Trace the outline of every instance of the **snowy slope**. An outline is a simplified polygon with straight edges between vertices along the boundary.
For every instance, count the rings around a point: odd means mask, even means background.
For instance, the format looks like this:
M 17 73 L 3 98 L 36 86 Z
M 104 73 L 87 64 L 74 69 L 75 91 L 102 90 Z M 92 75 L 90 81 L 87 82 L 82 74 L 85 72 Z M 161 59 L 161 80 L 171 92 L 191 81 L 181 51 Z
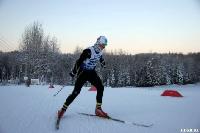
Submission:
M 29 87 L 21 86 L 0 86 L 0 133 L 56 133 L 54 132 L 63 133 L 134 133 L 180 133 L 182 129 L 186 129 L 191 128 L 200 130 L 200 109 L 199 105 L 200 97 L 200 85 L 186 85 L 184 86 L 172 85 L 170 86 L 166 86 L 147 88 L 105 88 L 103 108 L 110 116 L 124 120 L 147 124 L 154 123 L 153 127 L 149 128 L 139 127 L 96 118 L 94 117 L 83 116 L 78 114 L 78 112 L 90 113 L 94 113 L 96 92 L 89 92 L 87 87 L 83 88 L 80 95 L 75 100 L 67 111 L 60 125 L 60 129 L 56 132 L 55 127 L 55 118 L 56 112 L 63 104 L 67 96 L 69 95 L 73 88 L 72 86 L 66 86 L 56 97 L 52 96 L 62 87 L 56 85 L 54 89 L 48 89 L 48 86 L 33 86 Z M 159 95 L 166 89 L 176 89 L 185 97 L 181 98 L 163 97 Z

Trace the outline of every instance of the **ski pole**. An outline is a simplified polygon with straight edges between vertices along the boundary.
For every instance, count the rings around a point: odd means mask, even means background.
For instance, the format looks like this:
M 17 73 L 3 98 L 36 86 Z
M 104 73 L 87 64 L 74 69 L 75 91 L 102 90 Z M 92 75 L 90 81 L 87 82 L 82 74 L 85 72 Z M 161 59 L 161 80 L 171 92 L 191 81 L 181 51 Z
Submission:
M 60 90 L 56 92 L 53 96 L 57 96 L 62 90 L 64 87 L 63 85 Z

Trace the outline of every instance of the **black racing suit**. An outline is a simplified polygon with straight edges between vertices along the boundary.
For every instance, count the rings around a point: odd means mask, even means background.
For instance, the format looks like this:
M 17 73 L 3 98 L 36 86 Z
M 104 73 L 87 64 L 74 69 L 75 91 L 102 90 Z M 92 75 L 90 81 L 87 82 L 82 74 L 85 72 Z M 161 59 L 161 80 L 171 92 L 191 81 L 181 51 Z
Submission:
M 92 53 L 90 49 L 85 49 L 80 56 L 80 57 L 76 62 L 74 67 L 72 71 L 75 74 L 77 74 L 77 78 L 75 84 L 74 90 L 73 91 L 68 97 L 65 102 L 63 107 L 66 106 L 68 107 L 78 95 L 80 92 L 82 87 L 86 81 L 88 81 L 94 86 L 97 88 L 96 102 L 98 103 L 102 103 L 102 99 L 103 95 L 104 87 L 100 78 L 97 74 L 95 70 L 95 68 L 91 70 L 84 70 L 82 67 L 83 62 L 88 58 L 91 58 L 91 53 Z M 101 58 L 99 60 L 102 66 L 106 65 L 105 64 L 105 62 L 101 55 Z

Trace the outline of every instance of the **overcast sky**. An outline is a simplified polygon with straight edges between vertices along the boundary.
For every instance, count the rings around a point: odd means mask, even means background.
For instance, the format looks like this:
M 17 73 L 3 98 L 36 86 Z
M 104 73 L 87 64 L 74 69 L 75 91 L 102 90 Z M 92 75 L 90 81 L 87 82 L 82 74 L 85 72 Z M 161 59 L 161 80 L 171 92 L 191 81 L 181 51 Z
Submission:
M 94 44 L 98 36 L 105 35 L 108 39 L 108 45 L 107 50 L 114 50 L 121 49 L 130 53 L 134 54 L 138 53 L 155 52 L 161 53 L 166 52 L 181 52 L 185 53 L 192 52 L 200 52 L 200 0 L 0 0 L 0 50 L 6 51 L 18 48 L 19 42 L 26 27 L 36 21 L 40 22 L 43 26 L 44 32 L 48 35 L 55 36 L 60 44 L 60 48 L 63 53 L 72 52 L 75 48 L 77 46 L 84 48 Z

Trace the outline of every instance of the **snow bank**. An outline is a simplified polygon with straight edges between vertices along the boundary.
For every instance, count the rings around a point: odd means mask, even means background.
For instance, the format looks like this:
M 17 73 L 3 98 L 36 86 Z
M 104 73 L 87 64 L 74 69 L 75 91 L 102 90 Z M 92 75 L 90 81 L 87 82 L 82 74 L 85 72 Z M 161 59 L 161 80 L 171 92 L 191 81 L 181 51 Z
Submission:
M 0 103 L 1 107 L 0 112 L 0 133 L 52 133 L 57 132 L 62 133 L 134 133 L 179 133 L 185 131 L 184 129 L 200 129 L 200 109 L 199 105 L 200 97 L 200 85 L 190 85 L 180 86 L 176 85 L 164 86 L 160 86 L 148 88 L 105 88 L 103 103 L 103 109 L 110 114 L 110 116 L 124 120 L 147 124 L 150 123 L 154 123 L 153 127 L 149 128 L 139 127 L 96 118 L 78 115 L 78 112 L 90 113 L 94 113 L 96 92 L 88 91 L 89 87 L 83 87 L 83 88 L 80 94 L 67 111 L 63 120 L 61 121 L 60 130 L 56 131 L 54 125 L 56 112 L 62 105 L 66 98 L 71 92 L 73 88 L 72 86 L 67 86 L 55 97 L 53 96 L 62 86 L 54 86 L 54 89 L 48 89 L 48 85 L 44 86 L 37 85 L 33 85 L 29 87 L 21 86 L 0 86 Z M 166 89 L 174 89 L 179 91 L 184 96 L 183 98 L 167 97 L 163 97 L 159 95 Z

